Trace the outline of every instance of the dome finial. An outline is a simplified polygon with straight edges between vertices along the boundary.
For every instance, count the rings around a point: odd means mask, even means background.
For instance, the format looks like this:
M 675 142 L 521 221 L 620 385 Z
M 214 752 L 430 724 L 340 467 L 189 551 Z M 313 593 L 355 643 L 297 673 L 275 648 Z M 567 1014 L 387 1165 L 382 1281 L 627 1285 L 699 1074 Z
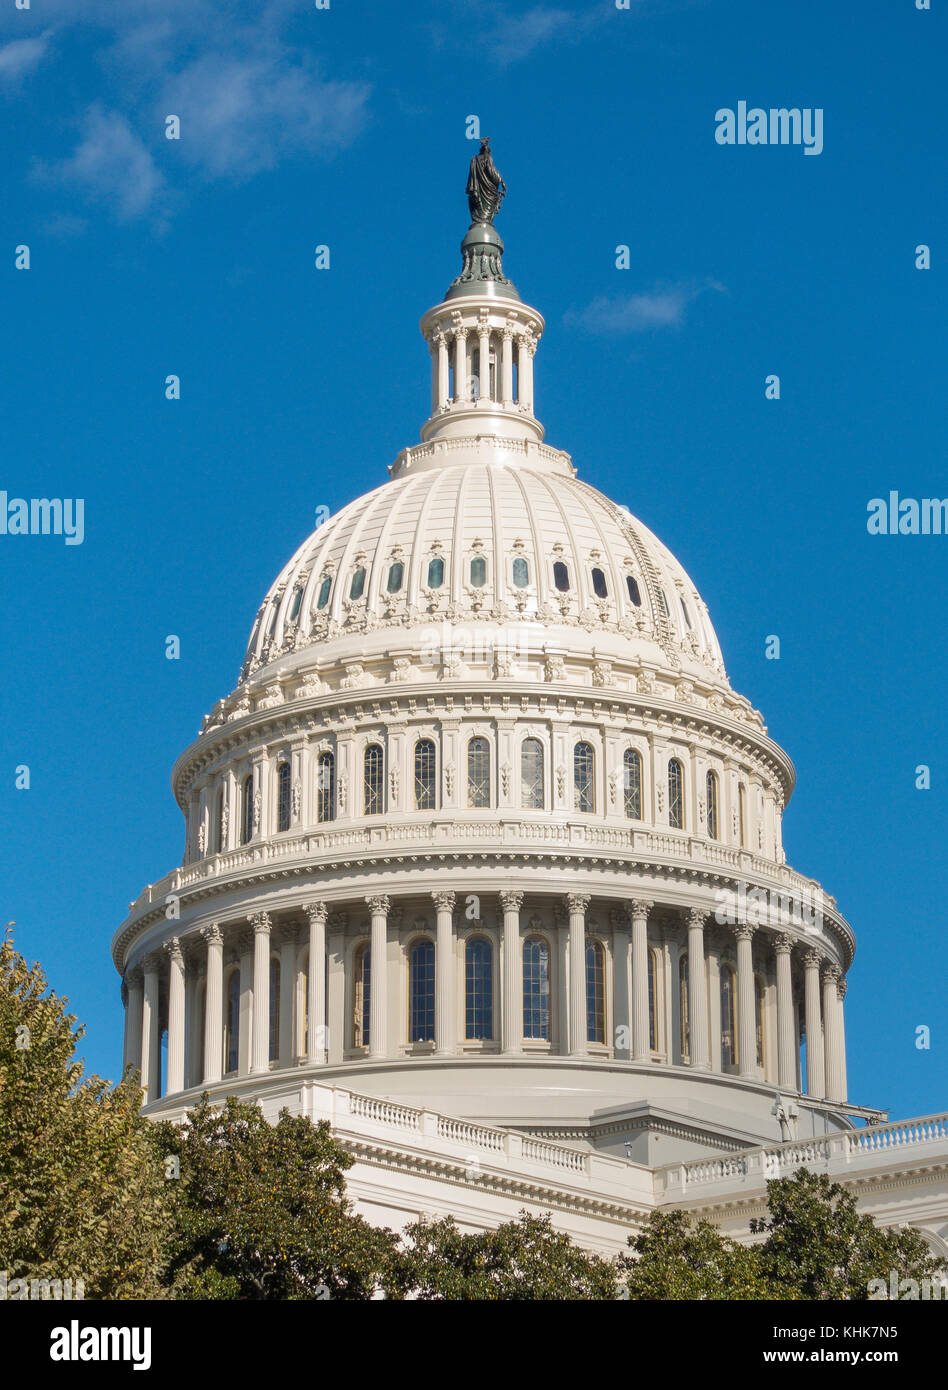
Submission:
M 466 188 L 472 225 L 476 223 L 492 223 L 507 190 L 503 179 L 493 162 L 489 144 L 490 137 L 481 137 L 479 152 L 471 159 L 468 182 Z
M 486 294 L 519 301 L 519 295 L 510 280 L 504 275 L 502 265 L 503 242 L 492 224 L 508 189 L 494 163 L 489 145 L 489 137 L 482 137 L 480 151 L 471 159 L 466 190 L 472 222 L 461 244 L 463 263 L 461 272 L 448 289 L 445 299 L 476 294 Z

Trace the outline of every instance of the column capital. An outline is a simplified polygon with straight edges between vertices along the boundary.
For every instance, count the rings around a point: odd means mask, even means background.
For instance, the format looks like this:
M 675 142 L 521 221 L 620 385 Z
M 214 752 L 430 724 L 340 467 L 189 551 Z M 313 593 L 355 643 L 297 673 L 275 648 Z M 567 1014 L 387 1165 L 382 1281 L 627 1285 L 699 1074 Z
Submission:
M 127 983 L 130 988 L 139 986 L 143 984 L 143 971 L 140 965 L 136 965 L 127 968 L 124 977 Z
M 569 893 L 564 895 L 563 901 L 567 911 L 570 915 L 575 914 L 585 914 L 591 900 L 591 895 L 579 893 Z
M 735 937 L 739 941 L 745 940 L 749 942 L 758 928 L 755 924 L 745 922 L 734 925 L 732 929 Z
M 845 977 L 841 976 L 837 983 L 837 990 L 838 998 L 842 1001 L 847 993 L 848 983 Z
M 813 948 L 809 948 L 804 954 L 804 963 L 807 968 L 819 970 L 824 958 L 821 952 Z
M 453 911 L 456 900 L 456 895 L 453 891 L 447 890 L 437 890 L 431 892 L 431 897 L 439 911 Z
M 171 962 L 176 965 L 184 967 L 184 954 L 181 943 L 180 938 L 174 937 L 163 943 L 163 949 L 167 954 Z
M 524 895 L 522 892 L 504 890 L 500 893 L 499 897 L 504 911 L 519 911 L 522 906 Z
M 200 928 L 200 935 L 208 946 L 215 945 L 223 945 L 223 935 L 219 923 L 215 922 Z
M 699 928 L 703 930 L 708 920 L 710 914 L 706 909 L 700 908 L 691 908 L 688 912 L 688 922 L 689 930 Z
M 390 907 L 391 900 L 389 896 L 385 895 L 373 895 L 365 897 L 365 901 L 373 915 L 382 915 L 387 917 Z
M 829 963 L 825 965 L 822 973 L 824 982 L 834 982 L 837 986 L 842 977 L 842 970 L 836 963 Z
M 629 901 L 629 911 L 633 917 L 647 917 L 654 907 L 654 902 L 650 900 L 640 899 L 634 899 Z
M 774 938 L 774 950 L 777 955 L 787 955 L 791 954 L 794 942 L 792 936 L 787 933 L 779 933 Z
M 142 962 L 145 973 L 156 973 L 160 972 L 162 961 L 162 954 L 160 950 L 156 950 L 145 955 Z
M 270 915 L 266 912 L 256 912 L 247 916 L 247 920 L 251 925 L 254 936 L 261 934 L 269 935 L 271 930 L 272 925 Z
M 309 921 L 311 925 L 325 925 L 329 915 L 328 907 L 325 901 L 321 900 L 317 900 L 307 905 L 306 910 Z

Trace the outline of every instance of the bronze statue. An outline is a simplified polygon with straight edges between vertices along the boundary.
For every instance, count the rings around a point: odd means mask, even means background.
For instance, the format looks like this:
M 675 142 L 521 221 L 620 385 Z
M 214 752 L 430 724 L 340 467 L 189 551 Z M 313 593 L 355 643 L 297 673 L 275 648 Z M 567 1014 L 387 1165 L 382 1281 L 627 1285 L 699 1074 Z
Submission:
M 499 208 L 506 191 L 506 186 L 493 161 L 489 145 L 489 137 L 483 137 L 480 150 L 471 160 L 469 177 L 466 190 L 472 223 L 491 223 Z

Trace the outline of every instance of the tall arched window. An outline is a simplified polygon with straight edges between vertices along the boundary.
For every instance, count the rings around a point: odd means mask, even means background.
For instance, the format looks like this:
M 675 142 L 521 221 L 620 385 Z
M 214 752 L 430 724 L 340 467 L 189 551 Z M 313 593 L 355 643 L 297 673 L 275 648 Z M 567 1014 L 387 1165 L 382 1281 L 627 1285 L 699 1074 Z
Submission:
M 601 568 L 597 567 L 592 569 L 591 574 L 593 589 L 595 596 L 604 599 L 608 597 L 608 589 L 604 573 Z
M 755 976 L 754 981 L 755 1010 L 756 1058 L 758 1067 L 765 1067 L 765 1033 L 764 1010 L 764 995 L 765 985 L 760 976 Z
M 253 776 L 249 775 L 244 778 L 242 789 L 241 816 L 241 843 L 246 844 L 251 840 L 253 833 Z
M 281 998 L 280 965 L 278 960 L 271 957 L 269 979 L 269 1058 L 270 1062 L 279 1060 L 280 1016 Z
M 516 556 L 512 563 L 512 577 L 514 586 L 520 588 L 528 587 L 529 579 L 529 568 L 527 560 L 521 556 Z
M 682 953 L 679 958 L 679 997 L 680 1019 L 680 1047 L 682 1060 L 686 1062 L 690 1059 L 690 1030 L 688 988 L 688 958 L 687 953 Z
M 671 828 L 683 829 L 684 821 L 683 784 L 684 780 L 682 764 L 676 757 L 668 762 L 668 784 L 669 824 Z
M 587 1042 L 605 1043 L 605 1027 L 604 954 L 602 945 L 596 941 L 588 941 L 585 949 L 586 990 Z
M 630 748 L 625 751 L 623 763 L 624 779 L 624 806 L 626 819 L 642 820 L 642 759 L 638 751 Z
M 237 1072 L 239 1061 L 240 983 L 239 970 L 235 969 L 230 974 L 227 984 L 226 1001 L 225 1048 L 225 1072 Z
M 279 764 L 277 774 L 277 832 L 287 831 L 290 827 L 291 805 L 291 773 L 290 764 L 284 761 Z
M 366 572 L 364 567 L 359 567 L 353 573 L 350 585 L 350 600 L 357 600 L 362 596 L 364 588 Z
M 641 607 L 641 597 L 639 588 L 636 579 L 631 575 L 627 575 L 626 580 L 629 596 L 634 605 Z
M 742 848 L 747 848 L 746 788 L 742 782 L 739 786 L 739 828 L 740 844 Z
M 544 755 L 542 743 L 537 739 L 529 738 L 524 740 L 521 751 L 521 806 L 527 809 L 542 809 L 544 805 Z
M 657 1011 L 658 989 L 658 956 L 654 950 L 649 950 L 648 986 L 649 1002 L 649 1049 L 654 1052 L 658 1052 L 658 1020 Z
M 291 623 L 296 622 L 299 615 L 303 593 L 303 584 L 298 584 L 294 589 L 288 614 L 288 619 Z
M 334 754 L 330 751 L 324 751 L 318 754 L 316 776 L 316 822 L 332 821 L 335 817 L 335 765 Z
M 717 840 L 719 833 L 718 788 L 718 780 L 716 774 L 709 770 L 706 777 L 707 824 L 709 837 Z
M 468 807 L 490 807 L 490 750 L 487 738 L 478 736 L 469 740 L 467 753 L 468 767 Z
M 523 1023 L 525 1039 L 550 1040 L 550 991 L 549 950 L 546 940 L 537 936 L 531 936 L 523 944 Z
M 720 984 L 721 1039 L 722 1047 L 722 1066 L 724 1070 L 733 1069 L 737 1062 L 737 1035 L 736 992 L 734 971 L 728 964 L 721 967 Z
M 493 1002 L 492 949 L 491 944 L 485 937 L 475 936 L 468 939 L 465 949 L 465 1037 L 469 1040 L 489 1040 L 493 1038 Z
M 472 587 L 478 588 L 483 587 L 486 583 L 486 560 L 484 556 L 480 555 L 474 555 L 470 562 L 470 583 Z
M 317 610 L 323 610 L 328 604 L 332 588 L 332 576 L 328 575 L 322 579 L 318 593 L 317 602 Z
M 563 561 L 556 561 L 553 566 L 554 586 L 558 591 L 565 592 L 569 590 L 570 586 L 568 567 Z
M 434 557 L 429 561 L 427 579 L 427 586 L 433 590 L 442 587 L 444 580 L 444 560 L 440 557 Z
M 435 1034 L 435 947 L 431 939 L 421 938 L 414 942 L 409 952 L 409 1039 L 412 1043 L 433 1041 Z
M 384 810 L 384 763 L 382 746 L 371 743 L 364 751 L 364 768 L 363 791 L 364 811 L 366 815 L 382 814 Z
M 393 594 L 399 592 L 402 586 L 404 573 L 404 566 L 402 562 L 396 561 L 390 567 L 388 575 L 386 588 L 388 592 Z
M 416 810 L 435 810 L 436 781 L 435 744 L 431 739 L 421 739 L 416 742 L 414 752 L 414 791 Z
M 593 812 L 595 808 L 594 763 L 594 753 L 591 744 L 583 742 L 577 744 L 574 749 L 574 809 L 579 812 Z
M 224 813 L 226 803 L 225 790 L 222 785 L 218 790 L 216 806 L 216 847 L 218 853 L 223 853 L 226 848 L 226 833 Z
M 368 1047 L 370 1042 L 371 951 L 370 945 L 366 944 L 357 949 L 354 964 L 354 992 L 353 1003 L 354 1045 L 358 1047 Z

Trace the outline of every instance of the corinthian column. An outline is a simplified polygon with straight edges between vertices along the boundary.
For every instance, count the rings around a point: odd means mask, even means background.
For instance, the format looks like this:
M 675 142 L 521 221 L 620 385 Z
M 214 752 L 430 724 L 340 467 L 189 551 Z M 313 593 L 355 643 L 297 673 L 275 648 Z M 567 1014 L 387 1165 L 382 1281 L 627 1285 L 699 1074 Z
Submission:
M 591 898 L 586 894 L 567 894 L 564 899 L 569 918 L 569 1052 L 571 1056 L 584 1056 L 587 1052 L 587 1031 L 585 912 Z
M 632 932 L 633 1056 L 635 1061 L 648 1061 L 651 1055 L 649 1021 L 649 1012 L 647 922 L 653 903 L 645 900 L 633 900 L 630 905 Z
M 185 1014 L 185 968 L 184 957 L 179 938 L 174 937 L 163 945 L 169 959 L 167 1094 L 176 1094 L 184 1090 Z
M 826 1098 L 837 1103 L 843 1099 L 842 1069 L 840 1064 L 838 995 L 837 988 L 842 973 L 837 965 L 831 964 L 825 967 L 822 978 L 823 986 L 823 1002 Z
M 201 929 L 201 935 L 207 945 L 207 964 L 205 1006 L 204 1069 L 203 1081 L 207 1086 L 221 1081 L 223 1065 L 223 936 L 218 924 L 214 923 Z
M 523 893 L 504 890 L 500 895 L 503 912 L 503 961 L 504 965 L 503 982 L 503 1049 L 505 1053 L 518 1053 L 522 1052 L 523 1017 L 522 957 L 520 943 L 520 911 L 523 900 Z
M 815 950 L 811 949 L 804 955 L 805 975 L 806 1090 L 807 1094 L 815 1098 L 823 1098 L 826 1094 L 822 1027 L 820 1009 L 820 978 L 821 955 Z
M 846 1102 L 848 1095 L 844 1008 L 844 1000 L 847 989 L 847 981 L 842 976 L 837 984 L 838 1005 L 838 1042 L 840 1058 L 841 1084 L 841 1100 Z
M 463 328 L 457 328 L 454 334 L 455 356 L 455 400 L 460 402 L 468 399 L 468 389 L 466 351 L 467 330 Z
M 690 909 L 688 917 L 688 995 L 690 1034 L 690 1062 L 693 1068 L 707 1070 L 709 1066 L 708 1043 L 707 988 L 704 943 L 704 928 L 708 914 L 702 909 Z
M 143 973 L 139 967 L 134 967 L 126 972 L 126 980 L 128 992 L 127 1013 L 128 1026 L 127 1031 L 127 1053 L 124 1066 L 130 1066 L 137 1070 L 141 1068 L 143 995 Z
M 369 1058 L 380 1058 L 386 1056 L 387 1046 L 387 922 L 390 905 L 389 896 L 376 895 L 365 898 L 371 913 L 370 1000 L 370 1025 Z
M 737 944 L 737 968 L 739 1055 L 739 1069 L 741 1077 L 755 1077 L 757 1064 L 755 992 L 754 987 L 752 948 L 752 937 L 756 927 L 743 922 L 734 928 Z
M 253 930 L 253 1008 L 251 1073 L 256 1074 L 269 1072 L 270 1030 L 270 944 L 271 922 L 269 914 L 262 912 L 248 915 Z
M 149 1104 L 158 1099 L 160 1087 L 159 979 L 160 957 L 157 953 L 151 953 L 144 959 L 144 981 L 141 1052 L 141 1082 L 145 1093 L 144 1103 Z
M 325 1017 L 326 1012 L 325 979 L 327 905 L 322 901 L 311 903 L 308 909 L 309 925 L 309 966 L 307 982 L 307 1060 L 311 1065 L 324 1063 L 326 1058 Z
M 791 963 L 792 937 L 784 932 L 775 938 L 777 994 L 778 1084 L 782 1090 L 796 1090 L 796 1049 L 795 1045 Z
M 613 958 L 613 1025 L 614 1029 L 613 1046 L 614 1056 L 621 1060 L 629 1060 L 632 1052 L 630 972 L 630 942 L 627 913 L 624 908 L 611 912 Z
M 437 910 L 436 951 L 435 1032 L 436 1055 L 446 1056 L 455 1054 L 457 1049 L 456 996 L 455 983 L 456 979 L 453 934 L 453 911 L 456 899 L 453 891 L 436 891 L 431 894 Z

